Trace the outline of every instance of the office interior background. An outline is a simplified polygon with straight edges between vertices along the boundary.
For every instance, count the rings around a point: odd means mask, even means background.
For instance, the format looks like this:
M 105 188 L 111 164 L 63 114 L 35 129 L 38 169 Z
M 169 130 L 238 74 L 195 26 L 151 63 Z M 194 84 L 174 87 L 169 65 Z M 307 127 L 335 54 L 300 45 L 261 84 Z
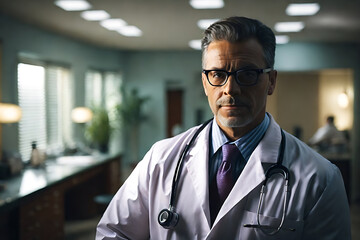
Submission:
M 106 10 L 112 18 L 122 18 L 130 26 L 135 26 L 135 37 L 100 26 L 100 21 L 87 21 L 81 17 L 81 11 L 65 11 L 50 1 L 0 0 L 1 80 L 0 103 L 13 103 L 23 108 L 23 118 L 27 104 L 23 102 L 28 96 L 20 90 L 27 87 L 23 80 L 30 79 L 29 74 L 45 71 L 44 80 L 57 78 L 55 86 L 47 83 L 54 92 L 44 93 L 44 102 L 49 103 L 49 94 L 57 95 L 53 107 L 58 113 L 56 123 L 51 129 L 49 109 L 45 105 L 42 112 L 38 112 L 38 118 L 27 120 L 35 126 L 43 124 L 44 137 L 54 127 L 58 131 L 51 141 L 45 137 L 38 142 L 39 149 L 55 154 L 64 148 L 86 142 L 84 126 L 91 123 L 78 124 L 71 121 L 71 109 L 82 106 L 88 107 L 101 106 L 107 109 L 113 129 L 108 152 L 122 155 L 121 170 L 122 181 L 126 178 L 135 163 L 142 158 L 154 142 L 172 135 L 174 130 L 185 130 L 212 117 L 201 83 L 201 51 L 190 47 L 188 42 L 201 38 L 202 30 L 196 25 L 199 19 L 216 19 L 234 15 L 241 15 L 258 19 L 274 29 L 276 22 L 287 21 L 301 21 L 306 25 L 300 32 L 292 33 L 275 31 L 276 35 L 287 35 L 289 42 L 277 45 L 275 67 L 278 72 L 277 88 L 274 95 L 269 97 L 268 110 L 286 131 L 295 134 L 305 142 L 323 125 L 328 115 L 334 115 L 337 127 L 341 130 L 347 130 L 350 136 L 350 150 L 347 154 L 349 162 L 350 202 L 360 201 L 360 193 L 360 17 L 357 12 L 360 6 L 360 1 L 340 0 L 317 1 L 321 9 L 313 16 L 288 16 L 285 12 L 287 5 L 298 1 L 247 1 L 225 1 L 222 9 L 195 9 L 186 1 L 143 1 L 137 0 L 111 1 L 89 0 L 91 10 Z M 139 97 L 147 99 L 142 106 L 142 120 L 136 127 L 138 133 L 137 146 L 131 147 L 126 127 L 119 127 L 119 120 L 113 112 L 114 107 L 124 100 L 122 86 L 128 95 L 135 88 Z M 22 161 L 29 161 L 32 141 L 24 142 L 20 136 L 25 125 L 21 121 L 17 123 L 1 125 L 1 147 L 4 152 L 23 152 Z M 341 93 L 346 93 L 349 103 L 345 106 L 339 106 L 337 99 Z M 28 66 L 36 66 L 26 72 Z

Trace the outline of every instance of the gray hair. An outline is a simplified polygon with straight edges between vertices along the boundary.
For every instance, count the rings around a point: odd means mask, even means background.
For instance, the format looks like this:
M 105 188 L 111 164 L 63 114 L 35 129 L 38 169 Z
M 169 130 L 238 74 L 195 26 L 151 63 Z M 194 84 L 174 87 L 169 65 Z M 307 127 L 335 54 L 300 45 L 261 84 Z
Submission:
M 203 39 L 201 43 L 202 45 L 202 49 L 203 65 L 204 63 L 204 56 L 210 43 L 216 41 L 225 40 L 231 42 L 237 42 L 245 40 L 252 38 L 256 38 L 259 42 L 263 49 L 264 55 L 264 59 L 268 67 L 273 67 L 275 60 L 275 51 L 276 45 L 275 36 L 272 30 L 261 22 L 257 20 L 244 17 L 230 17 L 218 21 L 213 24 L 205 30 Z

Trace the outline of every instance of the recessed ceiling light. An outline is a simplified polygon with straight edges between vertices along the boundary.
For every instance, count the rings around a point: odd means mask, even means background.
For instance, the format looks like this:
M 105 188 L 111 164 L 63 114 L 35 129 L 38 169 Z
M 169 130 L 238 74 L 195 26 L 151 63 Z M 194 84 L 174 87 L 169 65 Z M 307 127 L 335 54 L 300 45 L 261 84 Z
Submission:
M 142 31 L 137 27 L 135 26 L 131 26 L 127 25 L 129 26 L 124 26 L 117 30 L 120 34 L 128 37 L 140 37 L 142 35 Z
M 197 24 L 200 29 L 206 29 L 212 24 L 219 20 L 220 19 L 202 19 L 198 21 Z
M 109 30 L 118 30 L 122 27 L 126 26 L 127 23 L 123 20 L 119 18 L 115 19 L 107 19 L 100 22 L 101 26 L 102 26 L 108 29 Z
M 223 0 L 190 0 L 190 4 L 193 8 L 198 9 L 215 9 L 224 7 L 224 3 Z
M 80 11 L 87 10 L 91 8 L 91 6 L 87 1 L 83 0 L 57 0 L 59 1 L 55 1 L 55 5 L 56 5 L 61 8 L 67 11 Z
M 201 40 L 192 40 L 190 41 L 189 42 L 189 46 L 194 49 L 197 50 L 201 50 Z
M 285 44 L 289 42 L 289 36 L 285 35 L 277 35 L 275 36 L 276 38 L 276 44 Z
M 85 20 L 92 21 L 99 21 L 104 20 L 110 18 L 110 16 L 106 11 L 102 10 L 92 10 L 88 11 L 85 11 L 81 13 L 81 15 Z
M 280 23 L 276 23 L 274 27 L 277 32 L 298 32 L 302 30 L 305 26 L 303 22 L 278 22 Z
M 320 9 L 320 5 L 317 3 L 300 3 L 298 4 L 289 4 L 287 8 L 286 9 L 286 14 L 290 16 L 306 16 L 315 15 Z

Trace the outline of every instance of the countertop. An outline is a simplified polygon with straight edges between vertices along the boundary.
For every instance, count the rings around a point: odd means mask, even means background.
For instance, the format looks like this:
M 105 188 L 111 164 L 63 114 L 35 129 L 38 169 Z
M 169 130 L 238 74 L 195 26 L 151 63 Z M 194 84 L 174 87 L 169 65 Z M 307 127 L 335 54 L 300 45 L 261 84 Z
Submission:
M 114 156 L 103 154 L 93 154 L 95 155 L 83 156 L 71 156 L 61 157 L 54 159 L 47 159 L 43 166 L 36 168 L 28 166 L 23 169 L 21 173 L 6 180 L 1 180 L 0 182 L 5 188 L 0 192 L 0 209 L 9 207 L 21 199 L 24 199 L 37 192 L 50 186 L 65 180 L 70 177 L 88 169 L 93 168 L 109 160 Z

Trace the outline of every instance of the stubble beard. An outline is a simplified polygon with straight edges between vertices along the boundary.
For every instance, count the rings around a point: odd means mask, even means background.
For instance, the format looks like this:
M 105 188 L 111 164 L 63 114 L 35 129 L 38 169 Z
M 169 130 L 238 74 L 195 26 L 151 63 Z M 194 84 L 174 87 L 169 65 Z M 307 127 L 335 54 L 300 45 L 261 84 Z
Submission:
M 218 113 L 217 116 L 216 116 L 220 124 L 225 127 L 233 128 L 237 128 L 246 126 L 247 122 L 246 120 L 241 117 L 237 116 L 229 117 L 225 117 Z

